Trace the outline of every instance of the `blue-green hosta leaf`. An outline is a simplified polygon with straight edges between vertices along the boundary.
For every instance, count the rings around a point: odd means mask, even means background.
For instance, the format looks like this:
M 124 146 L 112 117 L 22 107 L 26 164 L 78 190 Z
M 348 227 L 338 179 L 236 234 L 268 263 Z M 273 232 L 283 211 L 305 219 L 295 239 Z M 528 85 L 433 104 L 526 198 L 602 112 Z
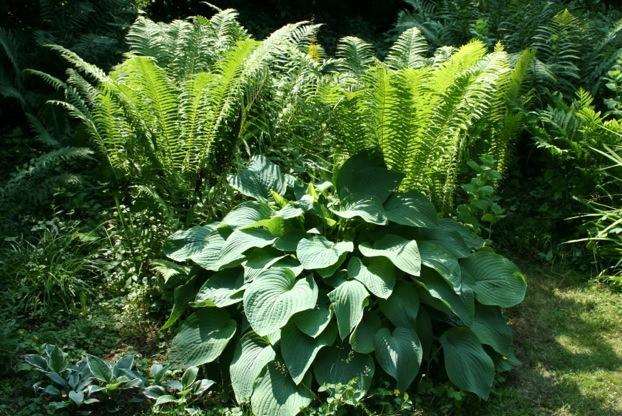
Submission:
M 284 235 L 278 237 L 274 244 L 274 248 L 280 251 L 285 252 L 295 252 L 298 244 L 301 240 L 307 236 L 305 232 L 301 230 L 287 230 Z
M 375 199 L 381 204 L 384 202 L 397 185 L 401 178 L 398 173 L 389 171 L 385 165 L 382 156 L 377 153 L 372 153 L 368 151 L 364 151 L 353 156 L 346 161 L 336 173 L 335 184 L 337 192 L 341 199 L 353 201 L 361 200 L 371 198 Z
M 425 307 L 421 307 L 418 314 L 416 323 L 415 327 L 418 335 L 421 341 L 424 359 L 428 360 L 432 353 L 432 350 L 434 338 L 432 323 L 430 316 Z
M 366 314 L 365 317 L 354 330 L 350 336 L 349 340 L 352 348 L 355 351 L 362 354 L 368 354 L 374 351 L 374 338 L 376 333 L 382 326 L 380 318 L 376 312 L 373 311 Z
M 386 234 L 372 244 L 366 243 L 359 244 L 359 249 L 362 254 L 367 257 L 386 257 L 399 269 L 413 276 L 419 276 L 421 268 L 421 258 L 416 241 L 404 239 L 405 238 L 392 234 Z
M 467 328 L 461 327 L 455 327 L 447 331 L 439 338 L 443 349 L 446 372 L 451 382 L 461 389 L 472 392 L 484 399 L 488 398 L 493 382 L 495 370 L 493 361 L 486 353 L 475 334 Z
M 218 262 L 219 268 L 240 264 L 244 259 L 244 252 L 252 248 L 263 248 L 273 243 L 277 239 L 269 232 L 262 228 L 254 228 L 250 229 L 235 229 L 226 240 L 220 251 Z
M 173 307 L 168 319 L 163 325 L 162 330 L 165 330 L 173 326 L 183 314 L 188 307 L 190 302 L 195 296 L 201 282 L 195 278 L 175 288 L 173 294 Z
M 325 391 L 327 385 L 344 384 L 348 384 L 352 379 L 357 379 L 357 398 L 359 399 L 363 397 L 370 386 L 375 370 L 374 361 L 371 355 L 367 354 L 360 354 L 353 351 L 346 347 L 329 347 L 323 349 L 318 355 L 313 365 L 313 372 L 317 381 L 320 386 L 319 391 Z
M 406 281 L 400 280 L 396 285 L 391 296 L 386 300 L 380 302 L 380 309 L 385 316 L 397 327 L 412 327 L 416 321 L 417 316 L 420 305 L 419 295 L 414 284 Z
M 286 268 L 272 268 L 261 273 L 247 288 L 244 294 L 244 311 L 251 326 L 256 333 L 261 336 L 266 336 L 278 330 L 287 324 L 292 315 L 305 310 L 314 308 L 317 302 L 318 288 L 311 275 L 297 280 L 293 270 Z
M 329 298 L 337 320 L 339 332 L 341 339 L 347 338 L 355 327 L 360 323 L 364 313 L 364 308 L 368 301 L 369 294 L 365 288 L 360 282 L 353 280 L 348 280 L 341 283 L 332 291 L 327 294 Z
M 281 334 L 281 341 L 280 348 L 281 354 L 292 378 L 296 384 L 300 384 L 317 355 L 322 348 L 333 344 L 337 336 L 337 330 L 335 326 L 331 325 L 323 332 L 315 338 L 309 337 L 298 330 L 296 325 L 290 324 L 283 328 Z
M 313 393 L 303 384 L 296 385 L 290 377 L 284 364 L 279 362 L 273 362 L 268 365 L 263 377 L 258 381 L 251 398 L 251 407 L 254 416 L 295 416 L 310 404 L 313 398 Z
M 87 355 L 87 362 L 88 368 L 93 376 L 93 377 L 102 382 L 108 382 L 112 380 L 112 367 L 105 361 L 98 357 Z
M 412 192 L 405 194 L 394 194 L 386 202 L 384 207 L 388 220 L 395 223 L 415 227 L 419 227 L 432 228 L 436 226 L 438 222 L 438 217 L 434 207 L 427 197 L 421 194 Z
M 299 330 L 308 336 L 314 338 L 320 335 L 329 324 L 332 317 L 332 311 L 324 301 L 320 299 L 315 307 L 299 313 L 293 316 L 292 320 Z
M 524 298 L 526 290 L 526 283 L 523 275 L 514 263 L 504 257 L 490 251 L 482 250 L 462 260 L 461 264 L 463 269 L 463 278 L 474 291 L 476 299 L 481 303 L 485 305 L 492 305 L 506 308 L 514 306 L 522 302 Z
M 251 331 L 243 336 L 236 347 L 232 361 L 229 369 L 230 373 L 231 382 L 237 402 L 241 404 L 250 400 L 253 390 L 254 383 L 259 376 L 266 365 L 274 360 L 276 355 L 271 345 Z
M 483 240 L 460 224 L 451 219 L 441 219 L 435 227 L 422 230 L 421 234 L 424 239 L 438 244 L 447 250 L 456 257 L 461 258 L 467 257 L 475 251 L 483 246 L 484 242 Z
M 392 377 L 397 381 L 397 388 L 403 391 L 408 388 L 416 376 L 419 370 L 423 355 L 421 343 L 417 335 L 411 328 L 396 327 L 391 334 L 390 329 L 384 328 L 380 329 L 375 335 L 374 340 L 376 360 L 381 367 Z
M 239 268 L 222 270 L 214 274 L 202 285 L 197 294 L 193 306 L 198 307 L 212 307 L 223 308 L 237 303 L 242 301 L 243 292 L 245 288 L 244 276 L 242 272 Z
M 266 247 L 264 248 L 257 249 L 247 252 L 245 255 L 245 260 L 242 264 L 244 271 L 244 278 L 245 282 L 252 282 L 260 273 L 269 268 L 277 262 L 286 256 L 270 247 Z
M 194 227 L 190 229 L 176 232 L 172 235 L 168 239 L 164 249 L 165 255 L 175 261 L 182 262 L 190 259 L 200 266 L 210 270 L 215 270 L 212 265 L 218 257 L 225 240 L 222 234 L 217 228 L 218 223 L 215 223 L 204 226 Z
M 314 235 L 301 239 L 298 244 L 296 250 L 296 254 L 298 259 L 304 268 L 308 270 L 328 268 L 338 262 L 342 254 L 353 251 L 353 242 L 341 242 L 335 243 L 328 240 L 324 237 L 320 235 Z
M 477 337 L 482 344 L 489 345 L 497 352 L 513 361 L 517 361 L 513 348 L 513 334 L 512 330 L 507 323 L 502 313 L 500 308 L 492 306 L 480 305 L 476 305 L 475 319 L 470 326 L 472 331 Z
M 349 219 L 360 217 L 366 222 L 379 225 L 383 225 L 387 223 L 387 219 L 384 213 L 382 205 L 374 198 L 368 198 L 366 199 L 351 201 L 342 201 L 342 205 L 337 208 L 330 207 L 330 211 L 334 214 L 342 218 Z
M 65 355 L 61 349 L 55 345 L 46 344 L 44 349 L 48 358 L 47 362 L 49 369 L 53 372 L 60 373 L 66 367 L 66 362 Z
M 472 302 L 467 302 L 457 294 L 454 291 L 444 279 L 434 271 L 424 272 L 417 281 L 422 284 L 430 298 L 429 299 L 423 298 L 424 301 L 432 306 L 445 312 L 451 312 L 460 318 L 465 325 L 472 323 L 474 316 L 474 307 Z
M 169 353 L 170 361 L 174 366 L 186 368 L 211 362 L 218 358 L 236 331 L 236 323 L 224 310 L 211 308 L 199 310 L 188 317 L 183 323 L 179 331 L 172 341 Z
M 350 259 L 348 266 L 348 274 L 350 278 L 357 280 L 365 285 L 369 292 L 380 298 L 386 299 L 391 295 L 396 279 L 396 272 L 395 267 L 390 261 L 383 257 L 374 257 L 363 260 L 355 256 Z
M 291 256 L 287 256 L 275 262 L 272 268 L 288 268 L 293 272 L 295 276 L 299 276 L 304 270 L 302 266 L 295 257 Z
M 230 185 L 244 195 L 257 199 L 269 199 L 271 195 L 271 191 L 274 191 L 281 195 L 285 194 L 287 187 L 287 183 L 285 177 L 281 172 L 280 167 L 267 160 L 265 156 L 253 156 L 247 168 L 235 175 L 229 175 L 227 179 Z
M 432 268 L 442 276 L 454 289 L 457 293 L 461 290 L 462 280 L 460 264 L 458 263 L 458 259 L 448 250 L 439 244 L 431 241 L 421 241 L 418 246 L 423 265 Z
M 272 211 L 269 205 L 265 202 L 253 201 L 248 201 L 239 205 L 227 214 L 222 220 L 221 225 L 225 225 L 234 228 L 243 227 L 254 224 L 258 221 L 270 218 Z
M 315 270 L 317 271 L 315 272 L 321 276 L 321 277 L 325 279 L 330 277 L 334 275 L 341 267 L 347 258 L 348 252 L 342 254 L 341 255 L 336 263 L 331 266 L 324 268 Z

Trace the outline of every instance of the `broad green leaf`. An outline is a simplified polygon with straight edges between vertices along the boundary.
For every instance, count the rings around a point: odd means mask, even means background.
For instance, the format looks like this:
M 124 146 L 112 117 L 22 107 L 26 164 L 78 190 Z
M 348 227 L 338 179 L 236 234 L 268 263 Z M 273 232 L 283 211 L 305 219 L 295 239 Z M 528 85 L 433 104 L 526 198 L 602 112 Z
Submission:
M 400 280 L 396 285 L 391 296 L 386 300 L 380 302 L 380 309 L 385 316 L 397 327 L 412 327 L 416 321 L 417 316 L 420 305 L 419 295 L 414 284 L 406 281 Z
M 362 254 L 367 257 L 386 257 L 399 269 L 413 276 L 419 276 L 421 268 L 421 259 L 416 241 L 412 240 L 408 240 L 396 235 L 390 234 L 385 234 L 372 244 L 366 243 L 359 244 L 359 249 Z
M 286 268 L 272 268 L 261 273 L 247 288 L 244 294 L 244 311 L 251 326 L 256 333 L 261 336 L 266 336 L 278 330 L 287 324 L 292 315 L 301 311 L 314 308 L 316 304 L 318 295 L 318 288 L 311 275 L 297 280 L 293 270 Z
M 297 248 L 298 244 L 302 239 L 306 237 L 306 233 L 302 230 L 290 229 L 292 230 L 287 230 L 283 236 L 279 236 L 274 243 L 274 248 L 280 251 L 285 252 L 295 252 Z
M 472 323 L 474 316 L 474 309 L 457 294 L 454 291 L 444 279 L 434 271 L 427 271 L 419 277 L 418 282 L 422 284 L 431 299 L 422 299 L 435 308 L 447 312 L 452 312 L 462 320 L 465 325 Z
M 332 311 L 323 300 L 319 300 L 317 305 L 313 309 L 309 309 L 296 314 L 292 319 L 294 323 L 298 328 L 301 331 L 308 336 L 314 338 L 321 334 L 331 321 L 332 315 Z
M 363 283 L 368 290 L 373 294 L 378 297 L 385 299 L 391 295 L 396 279 L 396 273 L 395 268 L 390 261 L 382 257 L 374 257 L 364 260 L 355 256 L 350 259 L 348 266 L 348 273 L 349 277 Z
M 216 231 L 218 223 L 213 223 L 208 225 L 193 227 L 187 230 L 181 230 L 174 233 L 168 238 L 164 248 L 164 252 L 166 256 L 175 261 L 182 262 L 187 260 L 204 250 L 208 243 L 208 239 L 211 234 Z
M 45 349 L 48 356 L 48 365 L 50 369 L 54 372 L 59 373 L 65 368 L 66 364 L 65 355 L 60 348 L 54 345 L 47 344 Z
M 371 355 L 357 353 L 346 347 L 329 347 L 323 349 L 318 355 L 313 365 L 313 372 L 317 381 L 320 386 L 319 391 L 325 391 L 326 385 L 347 384 L 353 379 L 357 379 L 357 398 L 362 398 L 370 386 L 375 370 L 374 365 L 374 361 Z
M 347 338 L 355 327 L 357 326 L 363 317 L 364 312 L 364 308 L 367 302 L 369 295 L 365 288 L 360 282 L 353 280 L 349 280 L 341 283 L 332 291 L 327 294 L 335 314 L 341 339 Z
M 237 402 L 241 404 L 250 400 L 255 382 L 267 364 L 275 359 L 276 355 L 272 347 L 261 338 L 251 331 L 245 334 L 240 340 L 236 347 L 232 361 L 229 369 L 230 373 L 231 382 Z
M 472 392 L 484 399 L 488 398 L 493 382 L 495 372 L 493 360 L 487 355 L 475 334 L 467 328 L 461 327 L 455 327 L 447 331 L 439 338 L 443 349 L 446 372 L 451 382 L 461 389 Z
M 220 252 L 218 260 L 219 269 L 226 266 L 239 264 L 245 258 L 243 253 L 252 248 L 260 248 L 265 247 L 273 243 L 277 239 L 273 235 L 263 228 L 253 228 L 251 229 L 235 229 L 226 240 Z
M 230 185 L 244 195 L 257 199 L 269 199 L 271 195 L 271 191 L 274 191 L 281 195 L 285 194 L 287 187 L 287 183 L 285 177 L 281 172 L 280 167 L 267 160 L 265 156 L 253 156 L 247 168 L 235 175 L 229 175 L 227 179 Z
M 474 292 L 477 300 L 484 305 L 492 305 L 506 308 L 514 306 L 523 301 L 526 290 L 526 285 L 525 278 L 516 266 L 509 260 L 504 257 L 490 251 L 484 250 L 475 253 L 467 258 L 462 260 L 463 273 L 464 281 L 468 280 L 468 284 Z
M 257 384 L 252 395 L 251 404 L 253 415 L 258 416 L 295 416 L 310 404 L 313 398 L 313 394 L 304 384 L 296 385 L 290 377 L 283 363 L 273 362 L 267 365 L 267 369 L 263 376 Z
M 386 202 L 384 207 L 388 220 L 395 223 L 415 227 L 422 227 L 431 228 L 437 225 L 438 221 L 436 210 L 428 198 L 421 194 L 415 192 L 404 194 L 394 194 Z
M 222 230 L 217 229 L 211 232 L 204 240 L 204 246 L 202 250 L 191 256 L 192 261 L 206 270 L 217 271 L 220 266 L 219 260 L 221 251 L 225 244 L 225 235 Z
M 352 348 L 355 351 L 362 354 L 367 354 L 374 351 L 374 338 L 376 333 L 382 326 L 380 319 L 377 313 L 372 311 L 366 314 L 365 317 L 354 330 L 351 335 L 349 340 Z
M 453 287 L 455 291 L 460 291 L 462 283 L 462 279 L 460 265 L 457 258 L 447 249 L 435 242 L 429 241 L 421 241 L 418 246 L 421 257 L 422 264 L 433 269 L 437 272 Z
M 342 201 L 342 205 L 337 208 L 330 207 L 330 211 L 334 214 L 342 218 L 349 219 L 360 217 L 366 222 L 379 225 L 383 225 L 387 223 L 387 219 L 383 211 L 382 205 L 375 198 L 368 198 L 366 199 L 351 201 Z
M 218 358 L 236 331 L 236 322 L 223 310 L 210 308 L 199 310 L 188 317 L 183 323 L 179 331 L 172 341 L 169 355 L 171 363 L 175 366 L 185 368 L 200 365 L 211 362 Z
M 299 331 L 295 325 L 291 324 L 283 328 L 281 334 L 281 341 L 280 348 L 281 354 L 292 378 L 296 384 L 300 384 L 317 355 L 322 348 L 333 344 L 337 336 L 337 331 L 335 326 L 331 325 L 316 338 L 312 338 Z
M 227 214 L 222 220 L 221 225 L 229 226 L 233 228 L 244 227 L 255 223 L 261 220 L 270 218 L 272 211 L 269 205 L 264 202 L 252 201 L 248 201 L 239 205 Z
M 517 360 L 514 354 L 513 347 L 513 334 L 512 330 L 507 323 L 499 307 L 496 307 L 477 304 L 476 307 L 475 318 L 470 327 L 472 331 L 477 337 L 482 344 L 489 345 L 500 354 L 513 360 Z
M 252 282 L 259 274 L 269 268 L 277 262 L 286 256 L 270 247 L 263 248 L 252 250 L 245 254 L 245 260 L 242 264 L 244 271 L 244 282 Z
M 162 330 L 165 330 L 173 326 L 182 315 L 188 307 L 190 302 L 196 294 L 200 283 L 198 279 L 192 279 L 184 284 L 175 288 L 173 294 L 173 307 L 168 319 L 163 325 Z
M 484 243 L 482 239 L 468 230 L 463 226 L 451 219 L 441 219 L 435 227 L 421 230 L 421 235 L 424 239 L 438 244 L 447 250 L 457 258 L 461 258 L 468 257 L 474 251 L 482 247 Z
M 431 356 L 434 338 L 434 336 L 431 319 L 425 307 L 420 307 L 417 317 L 416 326 L 415 324 L 416 331 L 420 339 L 422 346 L 423 356 L 426 361 Z
M 341 242 L 335 243 L 328 240 L 324 237 L 320 235 L 314 235 L 301 239 L 298 244 L 296 250 L 296 254 L 298 259 L 304 268 L 308 270 L 326 268 L 336 264 L 339 260 L 342 254 L 353 251 L 353 246 L 352 242 Z
M 112 369 L 110 365 L 105 361 L 98 357 L 90 355 L 87 355 L 87 364 L 90 371 L 93 377 L 102 382 L 108 382 L 112 380 Z
M 371 198 L 376 199 L 379 204 L 382 204 L 397 185 L 401 178 L 398 173 L 389 171 L 385 165 L 382 156 L 377 153 L 372 154 L 368 150 L 353 156 L 346 161 L 337 171 L 335 181 L 335 185 L 337 192 L 341 199 L 353 201 L 362 200 Z
M 396 327 L 391 334 L 390 329 L 384 328 L 380 329 L 375 335 L 374 340 L 376 360 L 381 367 L 392 377 L 396 380 L 398 389 L 405 391 L 410 385 L 418 373 L 423 355 L 421 343 L 417 335 L 411 328 Z
M 342 265 L 345 261 L 347 257 L 348 253 L 346 252 L 341 255 L 336 263 L 331 266 L 327 267 L 328 268 L 317 269 L 316 272 L 318 274 L 324 279 L 328 278 L 332 276 L 340 269 Z
M 238 268 L 220 271 L 214 274 L 202 285 L 197 294 L 193 306 L 198 307 L 212 307 L 223 308 L 242 301 L 243 292 L 245 288 L 244 277 L 243 272 Z

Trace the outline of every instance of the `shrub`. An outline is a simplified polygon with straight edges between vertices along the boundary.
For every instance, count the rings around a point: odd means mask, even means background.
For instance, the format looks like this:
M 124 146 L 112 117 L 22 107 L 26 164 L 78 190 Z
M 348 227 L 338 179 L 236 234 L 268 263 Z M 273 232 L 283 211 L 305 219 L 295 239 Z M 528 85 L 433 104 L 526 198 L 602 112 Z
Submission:
M 171 325 L 190 309 L 171 345 L 169 359 L 177 367 L 199 366 L 231 355 L 223 353 L 229 344 L 236 344 L 229 369 L 231 382 L 238 403 L 249 402 L 255 415 L 294 415 L 311 403 L 315 384 L 322 392 L 326 385 L 345 384 L 356 378 L 357 397 L 362 397 L 378 375 L 377 366 L 390 376 L 399 390 L 409 389 L 419 372 L 442 360 L 448 377 L 456 386 L 485 398 L 489 396 L 495 372 L 517 362 L 512 349 L 512 334 L 500 309 L 521 303 L 525 293 L 525 279 L 513 263 L 484 246 L 484 241 L 451 219 L 440 219 L 430 202 L 420 194 L 396 192 L 401 175 L 387 169 L 377 152 L 362 152 L 348 159 L 334 176 L 334 183 L 306 184 L 287 174 L 261 156 L 253 158 L 247 169 L 229 178 L 230 184 L 242 194 L 254 198 L 231 211 L 221 221 L 173 233 L 165 250 L 170 259 L 181 262 L 190 260 L 197 268 L 177 268 L 173 278 L 179 282 L 175 294 L 175 304 L 167 325 Z M 440 345 L 444 357 L 436 356 Z

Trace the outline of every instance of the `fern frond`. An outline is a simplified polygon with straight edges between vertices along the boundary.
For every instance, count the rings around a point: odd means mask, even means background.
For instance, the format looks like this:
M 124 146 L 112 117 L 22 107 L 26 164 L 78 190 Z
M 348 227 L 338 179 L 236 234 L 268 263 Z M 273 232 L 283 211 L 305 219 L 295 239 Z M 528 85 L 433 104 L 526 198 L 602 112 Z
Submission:
M 337 46 L 336 55 L 338 59 L 337 64 L 338 69 L 345 72 L 349 72 L 356 75 L 360 75 L 368 68 L 374 64 L 376 58 L 372 45 L 359 38 L 351 36 L 347 36 L 339 40 Z
M 85 61 L 74 52 L 59 45 L 49 44 L 46 47 L 57 52 L 67 61 L 72 64 L 75 68 L 99 83 L 107 81 L 107 76 L 104 71 L 96 66 Z
M 385 61 L 388 66 L 393 69 L 414 68 L 418 68 L 424 66 L 427 62 L 425 55 L 428 51 L 428 45 L 426 39 L 418 28 L 411 28 L 402 33 L 391 47 Z

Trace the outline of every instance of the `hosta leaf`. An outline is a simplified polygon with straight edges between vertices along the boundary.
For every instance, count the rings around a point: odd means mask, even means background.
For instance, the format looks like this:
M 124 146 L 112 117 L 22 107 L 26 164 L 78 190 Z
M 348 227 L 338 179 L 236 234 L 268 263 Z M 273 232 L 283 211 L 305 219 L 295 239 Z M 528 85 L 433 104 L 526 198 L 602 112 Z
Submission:
M 248 201 L 239 205 L 227 214 L 222 220 L 221 225 L 226 225 L 234 228 L 243 227 L 254 224 L 256 222 L 265 219 L 270 218 L 272 211 L 269 205 L 264 202 L 252 201 Z
M 220 268 L 219 259 L 222 248 L 225 244 L 225 236 L 222 231 L 217 229 L 211 232 L 205 239 L 203 249 L 199 252 L 191 256 L 191 260 L 198 265 L 207 270 L 216 271 Z
M 455 327 L 447 331 L 440 337 L 440 341 L 443 348 L 446 372 L 451 382 L 461 389 L 472 392 L 476 394 L 483 399 L 487 399 L 491 389 L 495 373 L 493 361 L 485 352 L 478 339 L 468 328 L 460 327 Z
M 336 264 L 339 260 L 342 254 L 353 251 L 353 246 L 352 242 L 341 242 L 335 243 L 328 240 L 324 237 L 320 235 L 314 235 L 301 239 L 298 244 L 296 250 L 296 254 L 298 259 L 304 268 L 308 270 L 326 268 Z
M 363 260 L 355 256 L 350 259 L 348 266 L 348 273 L 349 277 L 363 283 L 368 290 L 373 294 L 378 297 L 385 299 L 391 295 L 396 279 L 396 273 L 395 268 L 391 262 L 385 258 L 381 257 L 374 257 Z
M 304 384 L 296 385 L 290 377 L 284 365 L 281 363 L 274 362 L 269 364 L 264 375 L 257 384 L 252 395 L 251 404 L 253 415 L 258 416 L 294 416 L 309 405 L 313 398 L 313 394 Z
M 341 206 L 337 208 L 330 208 L 330 211 L 341 218 L 350 219 L 357 217 L 361 218 L 366 222 L 379 225 L 383 225 L 387 223 L 387 219 L 384 213 L 382 205 L 374 198 L 369 198 L 365 199 L 352 201 L 344 201 Z
M 388 220 L 395 223 L 415 227 L 421 227 L 432 228 L 438 223 L 438 219 L 436 211 L 429 199 L 423 195 L 414 192 L 405 194 L 394 194 L 386 202 L 384 207 Z
M 108 382 L 112 380 L 112 369 L 110 365 L 105 361 L 98 357 L 87 355 L 87 364 L 90 371 L 94 378 L 102 382 Z
M 332 311 L 321 299 L 314 308 L 296 314 L 292 319 L 294 323 L 300 331 L 309 336 L 314 338 L 321 334 L 331 321 L 332 315 Z
M 244 311 L 251 326 L 258 335 L 265 336 L 278 330 L 284 326 L 295 313 L 315 307 L 318 295 L 318 287 L 311 276 L 297 280 L 293 271 L 287 268 L 272 268 L 261 273 L 247 288 L 244 295 Z
M 497 352 L 511 359 L 516 360 L 513 349 L 513 334 L 512 330 L 507 323 L 499 307 L 481 305 L 477 305 L 474 320 L 470 327 L 472 331 L 477 337 L 481 343 L 491 346 Z
M 478 251 L 461 262 L 463 269 L 464 279 L 468 280 L 468 284 L 474 292 L 477 300 L 484 305 L 494 305 L 506 308 L 514 306 L 523 301 L 526 290 L 526 285 L 525 278 L 516 266 L 509 260 L 504 257 L 490 251 Z
M 295 325 L 290 324 L 283 328 L 281 334 L 281 354 L 292 378 L 296 384 L 300 384 L 321 348 L 334 344 L 337 334 L 336 326 L 331 325 L 316 338 L 311 338 L 299 331 Z
M 236 323 L 224 310 L 211 308 L 209 309 L 202 309 L 189 316 L 183 323 L 179 331 L 172 341 L 169 355 L 171 362 L 174 366 L 186 368 L 211 362 L 218 358 L 236 331 Z
M 474 310 L 469 303 L 466 302 L 457 294 L 454 291 L 443 278 L 434 271 L 430 271 L 422 274 L 417 280 L 423 285 L 431 299 L 425 299 L 427 303 L 436 308 L 445 311 L 449 311 L 457 315 L 467 326 L 473 321 L 474 315 Z
M 232 361 L 229 369 L 232 387 L 238 403 L 243 403 L 250 400 L 253 390 L 254 383 L 268 363 L 274 361 L 276 354 L 272 347 L 261 338 L 251 331 L 245 334 L 240 340 L 236 347 Z
M 239 268 L 222 270 L 214 274 L 202 285 L 196 296 L 194 304 L 195 307 L 212 307 L 223 308 L 242 301 L 244 287 L 244 276 L 242 272 Z
M 214 223 L 209 225 L 193 227 L 187 230 L 181 230 L 174 233 L 168 238 L 164 247 L 164 251 L 165 255 L 175 261 L 182 262 L 188 260 L 194 255 L 202 251 L 206 245 L 208 236 L 216 230 L 218 223 Z
M 422 264 L 433 269 L 437 272 L 453 287 L 455 291 L 459 291 L 461 288 L 462 281 L 460 265 L 457 258 L 448 250 L 437 243 L 429 241 L 421 241 L 418 246 L 421 257 Z
M 287 230 L 283 236 L 279 236 L 274 243 L 274 248 L 280 251 L 287 252 L 295 252 L 297 248 L 298 244 L 302 239 L 306 237 L 306 233 L 302 230 L 291 229 L 293 230 Z
M 287 183 L 284 176 L 281 172 L 280 167 L 267 160 L 265 156 L 253 156 L 247 168 L 235 175 L 229 175 L 228 180 L 230 185 L 244 195 L 257 199 L 269 199 L 271 195 L 272 190 L 283 196 L 287 188 Z
M 260 248 L 265 247 L 273 243 L 277 239 L 273 235 L 263 228 L 254 228 L 250 229 L 238 229 L 232 232 L 223 245 L 218 260 L 218 264 L 220 268 L 234 264 L 239 264 L 244 258 L 243 253 L 251 248 Z
M 377 153 L 371 153 L 367 151 L 356 154 L 347 160 L 336 173 L 335 184 L 338 195 L 343 199 L 353 201 L 371 198 L 376 199 L 381 205 L 386 199 L 399 182 L 401 178 L 398 173 L 389 171 L 385 166 L 382 156 Z
M 245 254 L 245 260 L 242 264 L 244 271 L 244 278 L 245 282 L 252 282 L 260 273 L 269 268 L 277 262 L 286 256 L 270 247 L 262 248 L 253 250 Z
M 194 298 L 199 288 L 200 283 L 198 279 L 193 279 L 175 288 L 173 294 L 173 307 L 168 319 L 163 325 L 162 330 L 166 330 L 175 324 L 189 306 L 189 302 Z
M 435 227 L 422 230 L 421 234 L 424 239 L 438 244 L 447 250 L 457 258 L 461 258 L 468 257 L 474 251 L 482 247 L 484 243 L 483 240 L 461 225 L 451 219 L 441 219 Z
M 313 365 L 313 372 L 317 381 L 320 386 L 319 391 L 324 391 L 326 385 L 347 384 L 353 379 L 357 379 L 357 398 L 362 398 L 370 386 L 375 370 L 374 365 L 374 361 L 371 355 L 357 353 L 347 348 L 328 347 L 323 349 L 318 355 Z
M 412 327 L 416 321 L 417 316 L 420 305 L 419 295 L 414 284 L 406 281 L 400 280 L 396 285 L 391 296 L 386 300 L 380 302 L 380 309 L 385 316 L 397 327 Z
M 359 245 L 359 249 L 362 254 L 367 257 L 378 257 L 380 256 L 388 258 L 396 267 L 405 272 L 414 276 L 419 276 L 421 268 L 421 260 L 416 241 L 412 240 L 408 240 L 396 235 L 390 234 L 385 234 L 380 239 L 376 240 L 373 244 L 363 243 Z
M 415 324 L 416 331 L 421 341 L 424 358 L 426 360 L 431 356 L 434 337 L 431 319 L 425 307 L 421 307 L 417 316 L 416 326 Z
M 327 267 L 328 268 L 317 269 L 316 272 L 318 274 L 323 278 L 325 279 L 330 277 L 334 275 L 340 268 L 345 261 L 347 257 L 348 253 L 346 252 L 341 255 L 336 263 L 331 266 Z
M 349 280 L 341 283 L 332 291 L 327 294 L 329 298 L 337 320 L 340 338 L 345 339 L 359 323 L 363 317 L 364 312 L 364 308 L 367 303 L 368 293 L 364 286 L 359 281 Z
M 376 312 L 370 312 L 365 315 L 365 317 L 354 330 L 351 335 L 349 340 L 352 348 L 355 351 L 362 354 L 367 354 L 374 351 L 374 338 L 376 333 L 382 326 L 379 316 Z
M 422 346 L 416 333 L 411 328 L 396 327 L 391 334 L 390 329 L 382 328 L 375 335 L 374 341 L 376 358 L 379 365 L 392 377 L 396 380 L 398 389 L 405 391 L 409 387 L 419 371 L 419 369 L 422 359 Z

